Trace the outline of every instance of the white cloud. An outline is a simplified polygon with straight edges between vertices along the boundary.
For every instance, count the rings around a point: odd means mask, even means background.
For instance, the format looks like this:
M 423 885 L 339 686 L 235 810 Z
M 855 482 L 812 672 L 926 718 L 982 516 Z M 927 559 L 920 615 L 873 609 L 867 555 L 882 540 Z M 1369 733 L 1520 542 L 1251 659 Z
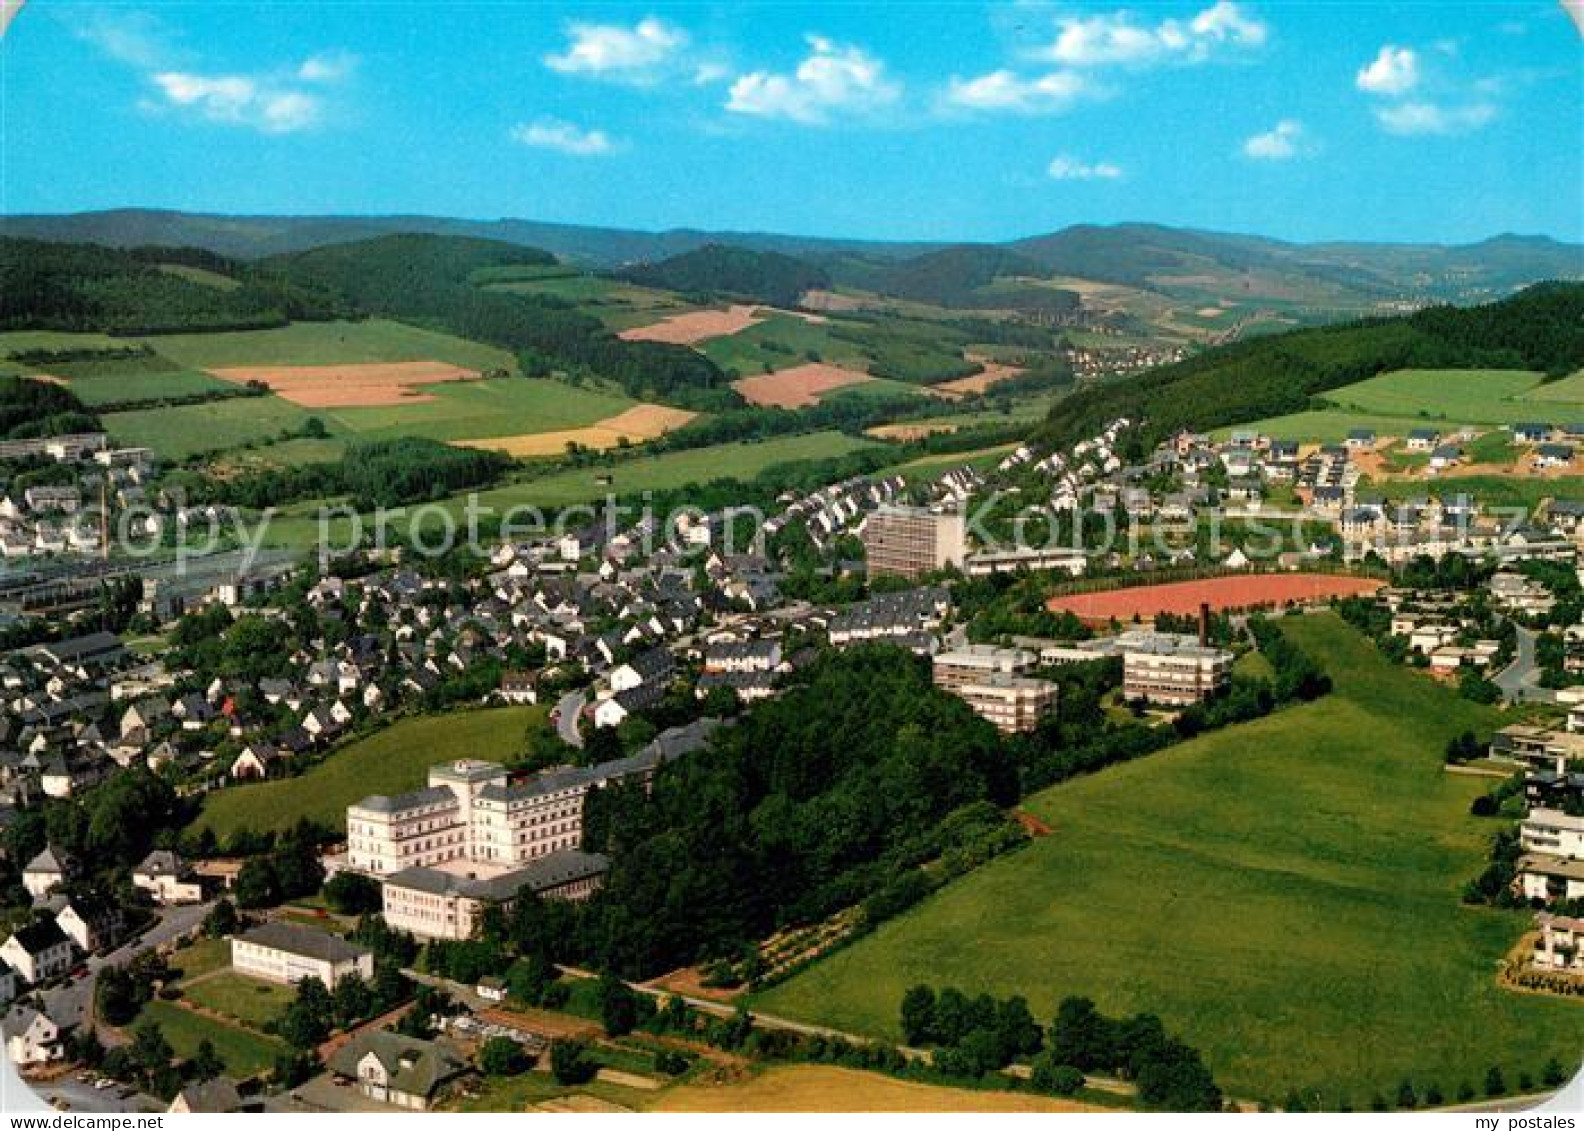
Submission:
M 1048 167 L 1048 175 L 1054 180 L 1078 180 L 1083 181 L 1120 179 L 1123 175 L 1123 170 L 1117 165 L 1107 162 L 1090 163 L 1067 155 L 1062 155 L 1053 159 Z
M 1286 119 L 1279 122 L 1270 130 L 1252 136 L 1244 142 L 1243 153 L 1249 158 L 1261 160 L 1289 160 L 1301 155 L 1305 139 L 1305 132 L 1301 123 L 1292 119 Z
M 130 66 L 147 69 L 165 65 L 171 56 L 158 23 L 147 12 L 90 9 L 72 14 L 70 25 L 75 37 L 91 44 L 107 57 Z
M 1117 11 L 1089 16 L 1069 16 L 1058 19 L 1058 37 L 1044 54 L 1058 62 L 1072 67 L 1139 66 L 1168 62 L 1202 63 L 1220 48 L 1253 48 L 1262 45 L 1268 37 L 1268 27 L 1231 0 L 1219 0 L 1187 21 L 1171 18 L 1154 23 L 1138 23 L 1128 11 Z
M 1456 106 L 1449 106 L 1423 101 L 1405 101 L 1376 109 L 1376 117 L 1387 132 L 1399 135 L 1452 135 L 1464 133 L 1480 128 L 1495 119 L 1497 111 L 1495 105 L 1487 102 L 1479 102 Z
M 295 132 L 317 125 L 322 117 L 323 105 L 318 97 L 304 92 L 274 85 L 253 77 L 241 75 L 208 75 L 179 71 L 165 71 L 151 76 L 153 84 L 164 97 L 166 107 L 189 110 L 212 122 L 250 128 L 273 135 Z
M 297 70 L 297 77 L 303 81 L 313 83 L 335 83 L 350 77 L 355 70 L 359 61 L 355 55 L 340 51 L 330 51 L 316 54 L 303 61 Z
M 1387 96 L 1399 96 L 1415 88 L 1420 82 L 1419 59 L 1413 49 L 1389 44 L 1381 47 L 1375 59 L 1361 69 L 1356 75 L 1356 84 L 1359 89 L 1372 94 Z
M 568 45 L 562 53 L 549 55 L 544 58 L 545 65 L 558 72 L 619 81 L 642 82 L 651 80 L 688 42 L 686 31 L 650 16 L 630 28 L 621 25 L 572 22 L 567 25 Z
M 1005 111 L 1021 113 L 1054 113 L 1064 111 L 1083 98 L 1098 95 L 1100 91 L 1086 77 L 1073 71 L 1060 70 L 1029 79 L 1005 68 L 972 79 L 952 78 L 945 93 L 945 101 L 952 106 L 978 111 Z
M 791 74 L 756 71 L 739 76 L 730 87 L 726 109 L 732 112 L 771 118 L 782 118 L 805 124 L 824 124 L 834 112 L 865 113 L 895 102 L 901 92 L 901 86 L 887 77 L 883 62 L 857 46 L 839 44 L 819 36 L 809 36 L 810 53 Z
M 584 129 L 572 123 L 552 118 L 542 118 L 530 124 L 520 124 L 511 129 L 511 136 L 519 143 L 576 157 L 601 157 L 613 155 L 620 147 L 605 131 L 598 129 Z

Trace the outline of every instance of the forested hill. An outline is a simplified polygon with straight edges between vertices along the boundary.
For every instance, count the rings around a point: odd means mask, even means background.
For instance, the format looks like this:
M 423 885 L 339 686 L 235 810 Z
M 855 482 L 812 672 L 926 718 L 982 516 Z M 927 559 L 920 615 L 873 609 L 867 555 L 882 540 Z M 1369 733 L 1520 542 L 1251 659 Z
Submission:
M 499 242 L 459 237 L 403 234 L 326 247 L 263 261 L 260 268 L 290 283 L 328 289 L 368 314 L 384 315 L 445 330 L 459 336 L 511 350 L 519 356 L 525 373 L 540 373 L 556 368 L 586 371 L 615 381 L 636 397 L 707 409 L 729 406 L 735 399 L 722 372 L 704 356 L 686 347 L 654 342 L 629 342 L 616 337 L 600 321 L 556 297 L 483 290 L 474 285 L 474 275 L 484 269 L 553 263 L 555 258 L 542 251 Z
M 1433 307 L 1402 318 L 1366 321 L 1258 338 L 1221 347 L 1121 382 L 1087 388 L 1057 403 L 1034 439 L 1063 445 L 1095 432 L 1108 420 L 1120 417 L 1146 421 L 1148 435 L 1156 440 L 1180 429 L 1204 430 L 1305 410 L 1316 395 L 1398 368 L 1508 368 L 1538 370 L 1556 378 L 1584 366 L 1584 283 L 1542 283 L 1498 303 L 1472 308 Z
M 715 294 L 746 298 L 779 306 L 795 306 L 805 292 L 830 286 L 830 278 L 823 270 L 799 259 L 779 253 L 715 244 L 710 245 L 653 263 L 637 264 L 624 269 L 620 274 L 638 284 L 683 292 Z
M 0 329 L 88 330 L 124 334 L 241 329 L 284 325 L 289 320 L 327 319 L 346 313 L 346 308 L 315 287 L 296 286 L 251 266 L 242 265 L 201 249 L 144 246 L 126 250 L 23 239 L 0 239 Z
M 1043 311 L 1074 311 L 1079 305 L 1079 294 L 1052 286 L 1022 284 L 1019 280 L 1041 280 L 1053 277 L 1053 270 L 1024 255 L 991 245 L 962 245 L 890 263 L 872 264 L 869 274 L 857 274 L 858 284 L 895 297 L 952 308 L 971 309 L 1035 309 Z M 857 264 L 848 260 L 847 273 L 857 273 Z

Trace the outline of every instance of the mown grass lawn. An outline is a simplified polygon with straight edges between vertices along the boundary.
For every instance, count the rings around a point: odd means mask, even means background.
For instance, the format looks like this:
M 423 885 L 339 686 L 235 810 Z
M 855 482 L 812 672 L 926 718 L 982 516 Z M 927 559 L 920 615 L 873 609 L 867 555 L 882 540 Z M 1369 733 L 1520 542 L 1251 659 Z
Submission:
M 237 1078 L 244 1078 L 268 1071 L 286 1046 L 280 1041 L 254 1033 L 240 1026 L 203 1016 L 173 1003 L 156 1000 L 146 1004 L 130 1029 L 134 1029 L 149 1021 L 157 1025 L 179 1059 L 193 1057 L 203 1039 L 208 1039 L 226 1065 L 228 1073 Z
M 423 786 L 429 766 L 456 758 L 509 759 L 524 748 L 527 727 L 544 722 L 547 710 L 543 705 L 476 710 L 405 719 L 337 751 L 301 776 L 227 788 L 208 794 L 195 827 L 211 829 L 222 842 L 240 829 L 285 831 L 301 817 L 336 827 L 344 822 L 346 806 L 370 794 L 402 792 Z
M 1466 728 L 1487 731 L 1498 716 L 1382 659 L 1371 645 L 1331 615 L 1284 621 L 1294 638 L 1328 667 L 1338 685 L 1330 697 L 1045 791 L 1025 803 L 1054 833 L 964 878 L 867 938 L 754 1000 L 763 1011 L 896 1038 L 900 995 L 918 982 L 1028 997 L 1038 1016 L 1048 1018 L 1064 995 L 1088 994 L 1110 1013 L 1152 1012 L 1203 1052 L 1221 1084 L 1233 1095 L 1280 1102 L 1295 1088 L 1317 1090 L 1327 1105 L 1365 1105 L 1376 1092 L 1391 1096 L 1404 1078 L 1452 1096 L 1465 1081 L 1478 1089 L 1490 1064 L 1536 1076 L 1551 1055 L 1573 1068 L 1579 1061 L 1584 1002 L 1510 993 L 1495 985 L 1496 964 L 1528 924 L 1525 915 L 1462 907 L 1458 891 L 1482 866 L 1494 825 L 1468 816 L 1468 803 L 1487 783 L 1443 773 L 1440 754 L 1448 737 Z
M 295 988 L 229 972 L 215 974 L 185 988 L 184 996 L 188 1001 L 234 1019 L 248 1027 L 259 1030 L 279 1017 L 296 997 Z

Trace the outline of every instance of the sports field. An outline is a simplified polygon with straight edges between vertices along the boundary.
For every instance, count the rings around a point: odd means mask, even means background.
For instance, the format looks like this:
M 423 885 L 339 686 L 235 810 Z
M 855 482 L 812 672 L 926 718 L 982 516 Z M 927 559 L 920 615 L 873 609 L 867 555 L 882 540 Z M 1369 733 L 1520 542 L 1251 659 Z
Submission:
M 331 754 L 326 760 L 298 777 L 235 786 L 207 794 L 195 827 L 211 829 L 222 842 L 238 829 L 285 831 L 301 817 L 338 828 L 344 821 L 346 806 L 371 793 L 392 793 L 421 787 L 429 766 L 461 756 L 506 761 L 525 748 L 527 728 L 544 724 L 547 708 L 532 706 L 487 709 L 405 719 Z
M 1128 587 L 1059 597 L 1047 602 L 1051 611 L 1070 612 L 1086 621 L 1130 621 L 1136 616 L 1148 619 L 1164 613 L 1179 616 L 1195 616 L 1203 603 L 1215 611 L 1278 607 L 1294 601 L 1309 602 L 1373 592 L 1383 586 L 1380 580 L 1325 574 L 1282 573 L 1227 576 L 1164 584 Z
M 1524 915 L 1463 907 L 1457 893 L 1483 867 L 1492 825 L 1468 815 L 1469 802 L 1487 783 L 1444 773 L 1441 749 L 1464 728 L 1487 734 L 1500 717 L 1419 675 L 1387 663 L 1368 642 L 1329 613 L 1283 620 L 1284 631 L 1325 664 L 1338 686 L 1331 696 L 1040 792 L 1024 804 L 1054 832 L 975 871 L 863 939 L 754 999 L 766 1012 L 896 1038 L 900 997 L 920 982 L 1027 997 L 1037 1017 L 1048 1019 L 1062 996 L 1084 993 L 1112 1015 L 1149 1010 L 1201 1051 L 1229 1094 L 1279 1103 L 1294 1089 L 1317 1089 L 1325 1105 L 1364 1107 L 1375 1093 L 1392 1096 L 1403 1079 L 1453 1095 L 1465 1081 L 1477 1089 L 1491 1064 L 1537 1076 L 1549 1056 L 1578 1065 L 1584 1002 L 1510 993 L 1496 986 L 1495 965 L 1528 925 Z

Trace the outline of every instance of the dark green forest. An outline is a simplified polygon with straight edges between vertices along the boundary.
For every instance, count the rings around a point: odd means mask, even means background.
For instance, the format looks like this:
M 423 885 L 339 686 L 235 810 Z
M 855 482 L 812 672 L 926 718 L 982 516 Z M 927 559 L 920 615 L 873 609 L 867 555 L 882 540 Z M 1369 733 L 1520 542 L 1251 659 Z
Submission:
M 87 244 L 60 244 L 21 239 L 0 239 L 0 330 L 33 329 L 139 334 L 275 327 L 292 320 L 320 320 L 346 315 L 349 311 L 325 294 L 193 249 L 141 248 L 128 252 Z M 162 263 L 199 267 L 226 275 L 238 284 L 232 288 L 208 285 L 160 269 Z
M 797 258 L 777 253 L 716 244 L 710 245 L 654 263 L 636 264 L 623 270 L 620 275 L 638 284 L 688 293 L 711 294 L 745 298 L 778 306 L 795 306 L 806 291 L 830 287 L 831 280 L 824 270 Z

